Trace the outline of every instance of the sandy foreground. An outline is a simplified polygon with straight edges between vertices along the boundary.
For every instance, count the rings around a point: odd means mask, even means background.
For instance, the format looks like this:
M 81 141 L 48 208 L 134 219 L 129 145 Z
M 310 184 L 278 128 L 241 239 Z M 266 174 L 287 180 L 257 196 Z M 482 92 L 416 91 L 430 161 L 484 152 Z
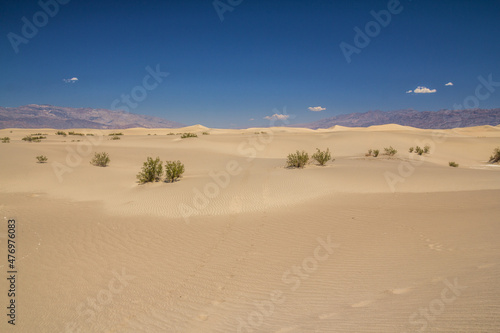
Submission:
M 0 143 L 0 229 L 0 282 L 1 332 L 273 332 L 277 333 L 318 332 L 500 332 L 500 166 L 486 163 L 494 148 L 500 146 L 500 125 L 448 130 L 424 130 L 394 125 L 375 126 L 365 129 L 336 127 L 324 130 L 273 128 L 238 130 L 207 129 L 199 125 L 181 129 L 73 130 L 95 136 L 57 136 L 54 129 L 0 129 L 0 137 L 10 136 L 10 144 Z M 186 170 L 181 182 L 138 185 L 136 176 L 147 156 L 184 162 Z M 303 169 L 284 169 L 286 156 L 298 149 L 311 153 L 329 147 L 335 160 L 322 167 L 312 164 Z M 9 323 L 8 224 L 8 219 L 16 219 L 15 327 Z M 108 152 L 112 161 L 107 168 L 93 167 L 89 162 L 95 152 Z M 37 144 L 20 140 L 31 133 L 46 133 L 48 138 Z M 409 154 L 408 147 L 430 145 L 430 155 Z M 383 148 L 392 146 L 399 151 L 394 157 L 383 156 Z M 194 132 L 199 137 L 183 139 L 170 133 Z M 364 156 L 369 148 L 382 150 L 378 158 Z M 109 140 L 108 133 L 122 132 L 121 140 Z M 48 156 L 48 163 L 36 163 L 36 155 Z M 458 169 L 447 166 L 450 160 L 459 164 Z

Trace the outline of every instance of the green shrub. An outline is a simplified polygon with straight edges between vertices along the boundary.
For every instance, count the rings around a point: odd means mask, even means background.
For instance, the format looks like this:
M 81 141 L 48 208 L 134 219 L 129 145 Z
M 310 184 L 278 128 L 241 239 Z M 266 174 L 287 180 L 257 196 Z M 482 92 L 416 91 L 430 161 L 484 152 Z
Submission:
M 307 163 L 309 161 L 309 157 L 308 153 L 304 151 L 300 152 L 299 153 L 298 149 L 296 153 L 289 154 L 287 158 L 287 167 L 292 168 L 304 168 L 304 167 Z
M 449 162 L 449 166 L 452 167 L 457 167 L 460 165 L 456 163 L 452 161 L 453 162 Z
M 147 157 L 147 161 L 143 163 L 142 171 L 136 175 L 140 183 L 152 182 L 159 181 L 163 175 L 163 171 L 162 164 L 158 156 L 154 161 L 151 157 Z
M 379 153 L 379 151 L 380 150 L 377 149 L 373 150 L 373 155 L 374 157 L 378 157 Z
M 422 147 L 416 146 L 415 151 L 415 153 L 419 154 L 417 155 L 422 155 L 424 153 L 424 149 L 420 148 Z
M 47 157 L 43 155 L 38 155 L 40 156 L 36 156 L 36 158 L 38 161 L 38 163 L 45 163 L 48 159 Z
M 79 133 L 72 131 L 68 132 L 69 135 L 80 136 L 84 136 L 84 135 L 83 133 Z
M 185 169 L 183 164 L 179 161 L 166 161 L 165 164 L 166 181 L 169 182 L 173 182 L 180 178 L 184 172 Z
M 166 135 L 175 135 L 175 134 L 171 132 Z
M 111 133 L 107 135 L 109 136 L 119 136 L 124 134 L 122 132 L 118 132 L 116 133 Z
M 66 132 L 62 131 L 57 131 L 56 134 L 57 135 L 67 136 Z
M 387 148 L 384 148 L 385 152 L 386 155 L 390 156 L 394 156 L 397 152 L 398 151 L 391 146 Z
M 409 153 L 412 153 L 414 151 L 414 147 L 410 147 L 409 149 Z
M 95 166 L 104 167 L 108 166 L 110 159 L 108 153 L 104 152 L 100 153 L 95 153 L 93 158 L 90 162 L 91 164 Z
M 0 139 L 2 142 L 3 143 L 10 143 L 10 138 L 8 137 L 2 137 L 4 138 L 0 138 Z
M 424 145 L 423 153 L 427 154 L 427 152 L 428 154 L 430 150 L 430 146 L 426 145 L 425 147 Z
M 317 152 L 312 155 L 312 158 L 318 162 L 321 166 L 325 165 L 326 163 L 327 162 L 332 159 L 329 149 L 328 147 L 326 151 L 319 151 L 321 150 L 317 148 Z
M 118 136 L 113 136 L 112 135 L 111 140 L 119 140 L 122 139 Z
M 187 138 L 193 137 L 197 137 L 197 134 L 193 133 L 183 133 L 181 137 L 182 139 Z
M 91 133 L 87 133 L 86 136 L 93 136 L 95 135 Z
M 202 132 L 202 135 L 208 135 L 211 133 L 207 132 Z
M 365 156 L 372 156 L 373 150 L 371 149 L 369 149 L 367 153 L 366 152 Z
M 493 152 L 493 155 L 491 156 L 490 157 L 489 163 L 496 163 L 500 162 L 500 146 L 499 148 L 495 148 Z

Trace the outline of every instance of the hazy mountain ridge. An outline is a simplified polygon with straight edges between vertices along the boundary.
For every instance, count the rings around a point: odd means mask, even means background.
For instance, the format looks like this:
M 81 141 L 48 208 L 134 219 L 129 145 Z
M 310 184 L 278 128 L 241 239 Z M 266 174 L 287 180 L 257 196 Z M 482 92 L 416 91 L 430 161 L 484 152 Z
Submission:
M 391 111 L 370 111 L 363 113 L 358 113 L 344 114 L 328 118 L 305 124 L 291 125 L 293 127 L 302 127 L 314 129 L 327 128 L 337 125 L 349 127 L 366 127 L 375 125 L 394 124 L 419 128 L 436 129 L 446 129 L 460 127 L 466 127 L 488 125 L 495 126 L 500 124 L 500 108 L 494 109 L 478 109 L 456 110 L 422 111 L 417 111 L 412 109 Z
M 173 128 L 185 126 L 182 124 L 157 117 L 135 114 L 117 110 L 61 107 L 49 105 L 41 105 L 31 104 L 29 105 L 10 108 L 6 107 L 0 107 L 0 128 L 52 128 L 56 129 L 77 128 L 112 129 L 121 129 L 138 127 L 151 128 Z

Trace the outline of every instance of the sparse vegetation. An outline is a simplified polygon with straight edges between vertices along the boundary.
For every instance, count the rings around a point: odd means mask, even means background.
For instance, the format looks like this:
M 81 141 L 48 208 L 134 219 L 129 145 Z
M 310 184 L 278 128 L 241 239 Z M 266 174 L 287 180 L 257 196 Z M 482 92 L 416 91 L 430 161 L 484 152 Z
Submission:
M 391 146 L 387 148 L 384 148 L 385 152 L 386 155 L 390 156 L 394 156 L 397 152 L 398 151 Z
M 121 138 L 120 137 L 115 135 L 116 136 L 112 136 L 111 139 L 112 140 L 120 140 Z
M 489 163 L 496 163 L 500 162 L 500 147 L 498 147 L 494 149 L 493 154 L 490 158 Z
M 57 131 L 56 134 L 57 135 L 67 136 L 67 133 L 63 131 Z
M 202 135 L 210 135 L 210 133 L 208 132 L 202 132 Z
M 95 135 L 91 133 L 87 133 L 86 136 L 93 136 Z
M 172 132 L 171 132 L 166 135 L 176 135 Z
M 0 138 L 0 139 L 2 142 L 3 143 L 10 143 L 10 138 L 8 137 L 2 137 L 4 138 Z
M 452 167 L 457 167 L 460 165 L 458 164 L 453 161 L 451 162 L 449 162 L 449 166 Z
M 378 157 L 379 153 L 379 151 L 380 150 L 377 149 L 373 150 L 373 155 L 374 157 Z
M 409 149 L 409 153 L 412 153 L 414 151 L 414 147 L 410 147 Z
M 183 164 L 179 161 L 166 161 L 165 164 L 165 169 L 166 177 L 165 181 L 169 182 L 173 182 L 180 178 L 184 172 L 185 169 Z
M 372 154 L 373 150 L 371 149 L 369 149 L 367 153 L 366 152 L 365 156 L 372 156 Z
M 369 149 L 367 153 L 366 152 L 365 156 L 369 156 L 378 157 L 379 153 L 379 150 L 377 149 Z
M 427 152 L 428 154 L 430 150 L 430 146 L 426 145 L 425 147 L 424 145 L 423 153 L 427 154 Z
M 183 133 L 181 137 L 182 139 L 186 138 L 197 137 L 197 134 L 193 133 Z
M 36 158 L 38 161 L 38 163 L 46 163 L 48 159 L 47 157 L 43 155 L 38 155 L 40 156 L 36 156 Z
M 104 152 L 100 153 L 95 153 L 93 158 L 90 162 L 91 164 L 95 166 L 104 167 L 108 166 L 110 159 L 108 153 Z
M 289 154 L 287 158 L 287 167 L 292 168 L 304 168 L 304 166 L 308 163 L 309 159 L 309 157 L 308 153 L 304 151 L 300 152 L 297 149 L 296 153 Z
M 147 157 L 147 161 L 143 163 L 142 171 L 136 175 L 140 183 L 154 182 L 160 180 L 163 174 L 163 170 L 162 163 L 158 156 L 154 161 L 151 157 Z
M 421 147 L 417 146 L 416 145 L 415 152 L 416 153 L 419 155 L 421 155 L 425 152 L 424 151 Z
M 82 133 L 78 133 L 73 131 L 69 131 L 71 132 L 68 132 L 68 135 L 80 136 L 84 136 L 84 134 Z
M 321 151 L 318 147 L 316 153 L 313 154 L 312 157 L 315 160 L 322 166 L 324 166 L 326 163 L 327 162 L 332 159 L 329 149 L 328 147 L 326 151 Z
M 111 133 L 107 135 L 109 136 L 120 136 L 124 134 L 122 132 L 118 132 L 116 133 Z
M 46 139 L 46 136 L 33 136 L 33 134 L 29 135 L 28 135 L 21 139 L 24 141 L 31 142 L 41 142 L 42 139 Z

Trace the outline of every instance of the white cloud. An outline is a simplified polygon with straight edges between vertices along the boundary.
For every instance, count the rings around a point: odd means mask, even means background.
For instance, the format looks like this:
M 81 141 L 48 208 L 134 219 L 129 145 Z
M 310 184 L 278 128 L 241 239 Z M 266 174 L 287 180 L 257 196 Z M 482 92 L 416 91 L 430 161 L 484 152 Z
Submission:
M 285 120 L 289 118 L 290 116 L 291 115 L 281 114 L 273 114 L 272 116 L 268 116 L 264 117 L 264 119 L 271 120 Z
M 413 90 L 409 90 L 405 92 L 408 93 L 406 94 L 411 93 L 413 92 Z
M 255 119 L 254 118 L 250 118 L 249 121 L 254 121 Z
M 438 90 L 434 89 L 430 89 L 426 87 L 420 86 L 418 86 L 413 92 L 417 94 L 435 93 Z
M 446 86 L 451 86 L 455 85 L 451 82 L 449 82 L 444 85 Z
M 74 77 L 70 79 L 64 79 L 62 80 L 66 83 L 74 83 L 78 81 L 79 79 L 76 77 Z
M 316 112 L 322 111 L 327 109 L 320 106 L 316 106 L 318 107 L 311 107 L 307 108 L 311 111 Z

